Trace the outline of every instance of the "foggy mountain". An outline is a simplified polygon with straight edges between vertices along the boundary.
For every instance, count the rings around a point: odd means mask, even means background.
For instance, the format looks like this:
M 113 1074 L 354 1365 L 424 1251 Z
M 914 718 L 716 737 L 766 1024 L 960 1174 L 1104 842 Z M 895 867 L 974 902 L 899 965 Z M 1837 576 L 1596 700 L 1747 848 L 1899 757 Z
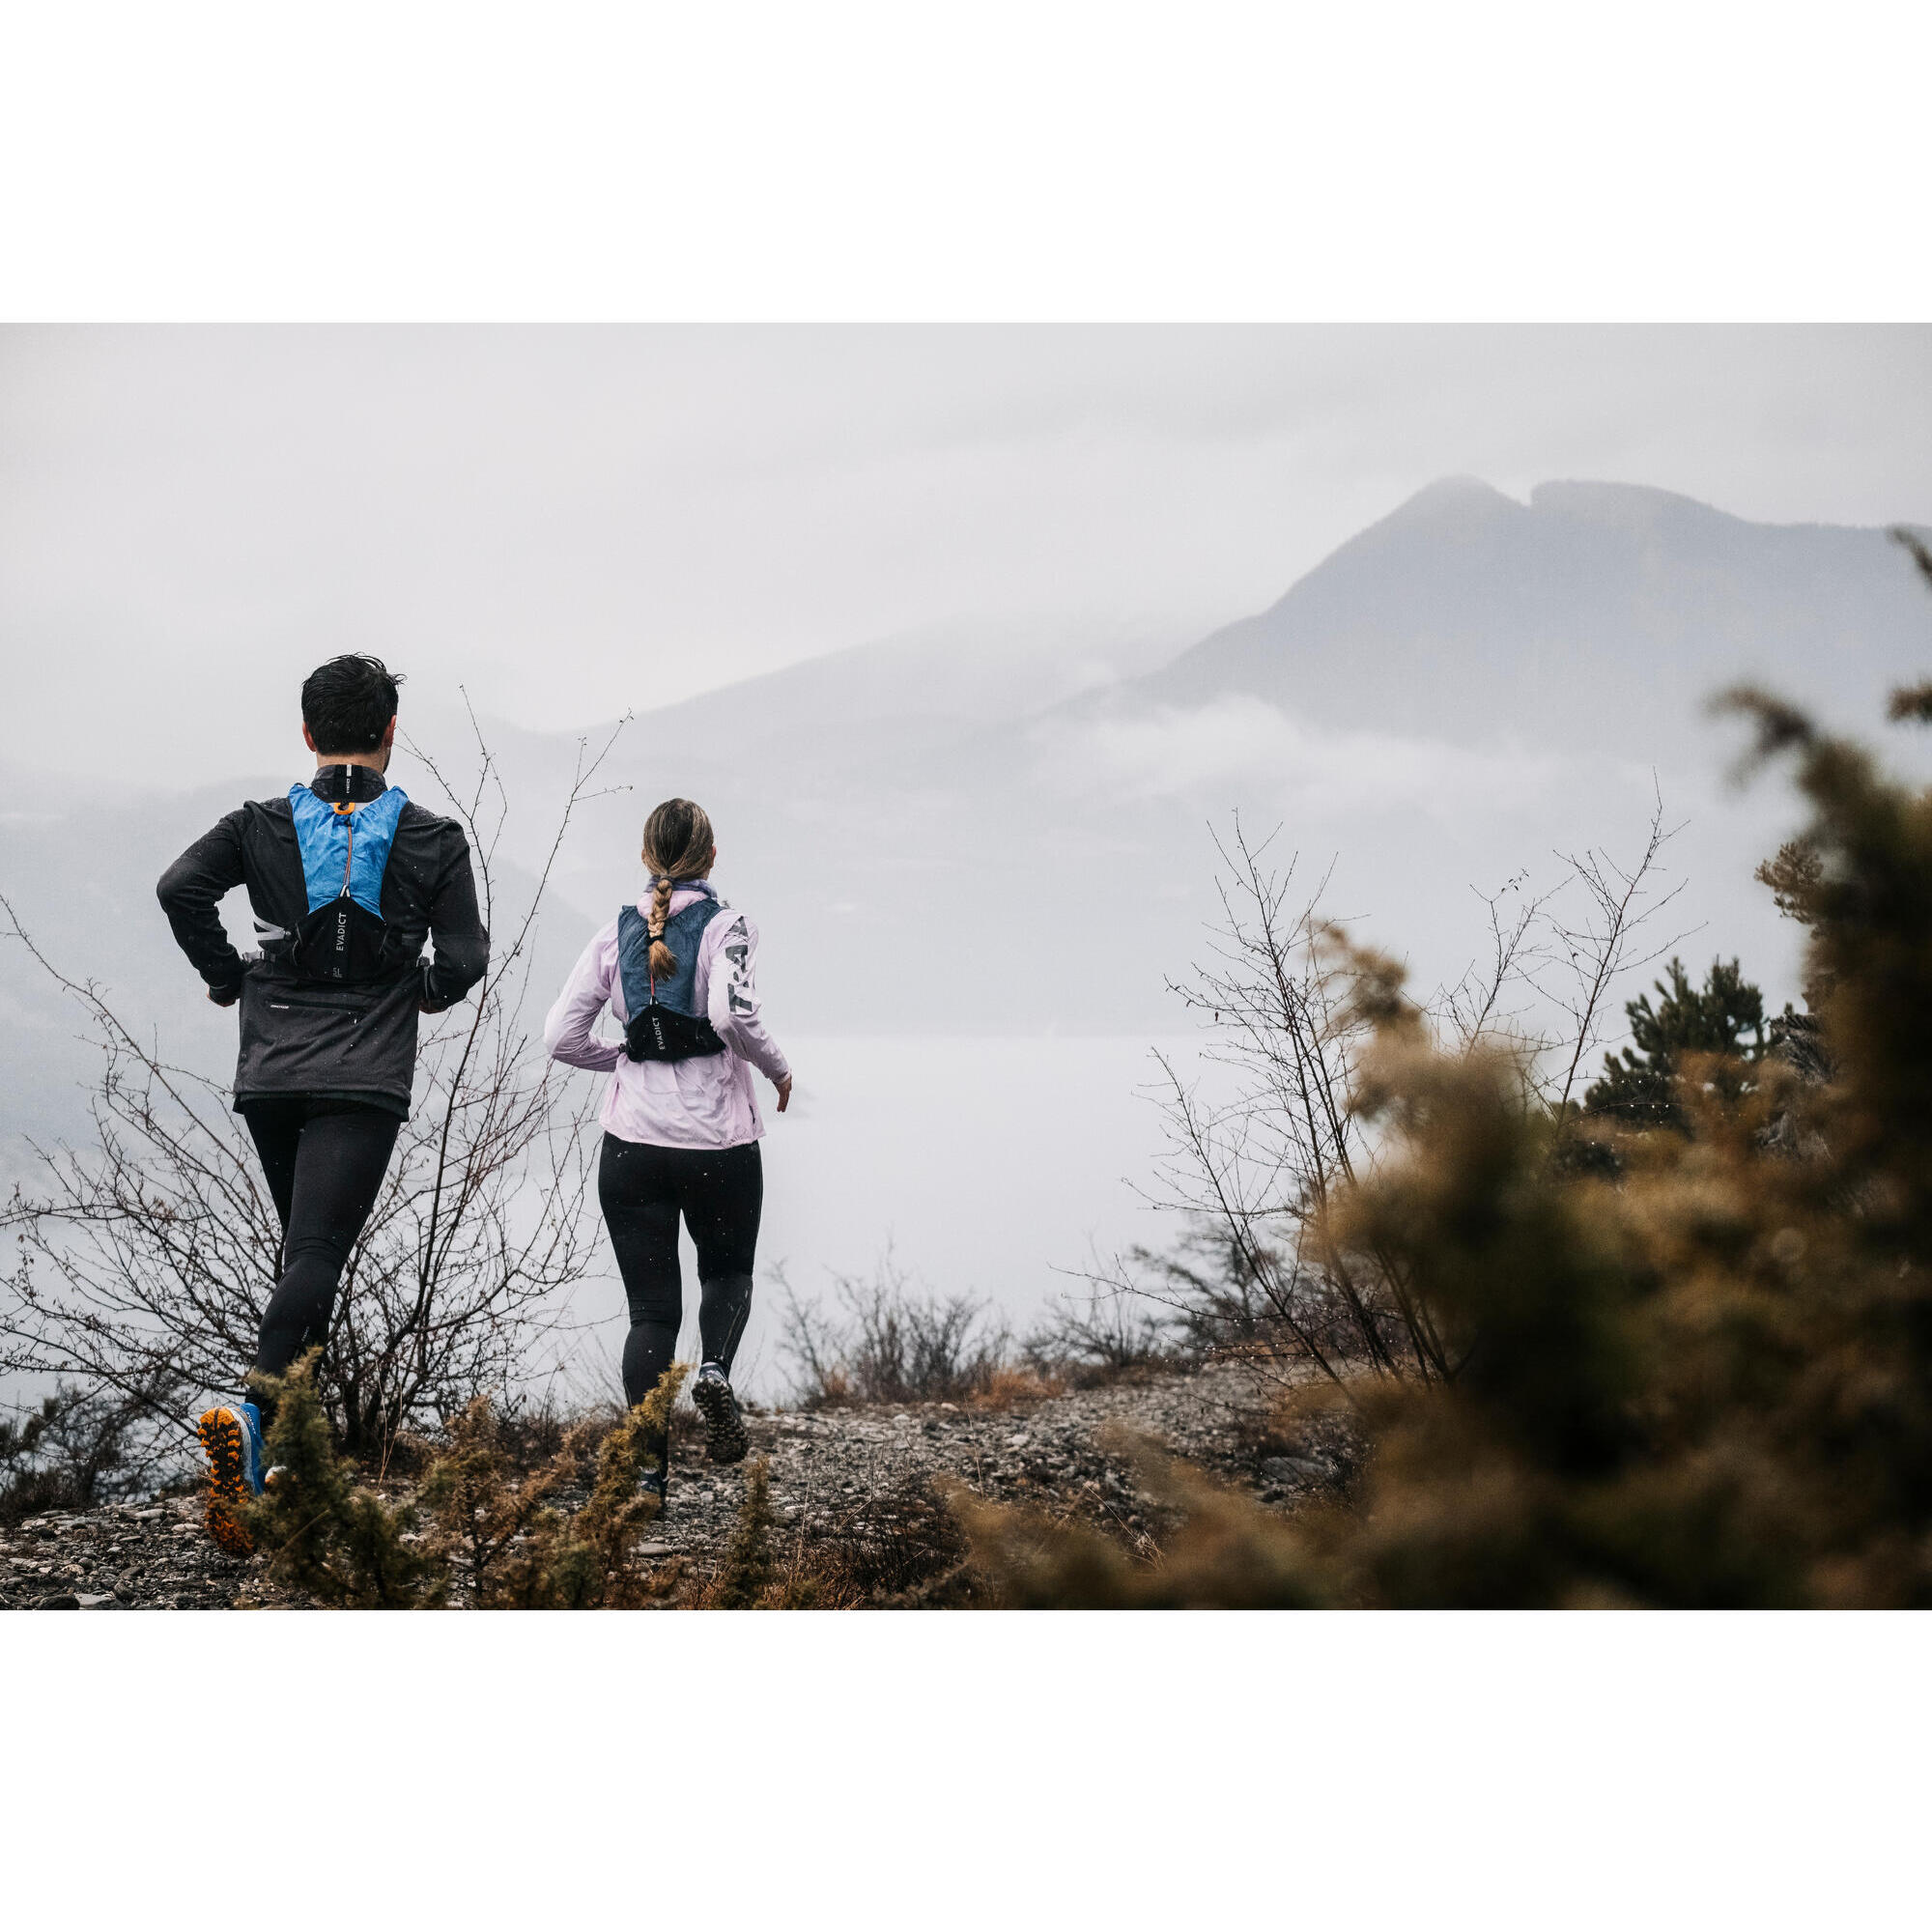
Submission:
M 1473 478 L 1437 481 L 1336 551 L 1264 612 L 1225 627 L 1139 683 L 1135 695 L 1154 702 L 1196 704 L 1235 693 L 1260 697 L 1322 727 L 1359 729 L 1371 719 L 1391 732 L 1470 745 L 1512 742 L 1603 748 L 1645 762 L 1697 754 L 1704 742 L 1698 708 L 1713 691 L 1747 675 L 1772 683 L 1861 729 L 1876 717 L 1889 682 L 1925 664 L 1932 641 L 1932 605 L 1910 563 L 1881 529 L 1752 524 L 1663 490 L 1590 482 L 1545 482 L 1523 505 Z
M 1788 996 L 1794 946 L 1748 874 L 1769 845 L 1765 796 L 1740 804 L 1719 781 L 1736 738 L 1702 718 L 1704 696 L 1740 676 L 1758 676 L 1870 734 L 1884 689 L 1926 669 L 1932 607 L 1907 556 L 1879 530 L 1752 525 L 1677 496 L 1620 484 L 1550 483 L 1524 504 L 1461 478 L 1430 486 L 1304 576 L 1271 608 L 1176 653 L 1146 638 L 1107 651 L 1089 639 L 928 637 L 838 653 L 657 710 L 642 690 L 611 695 L 636 708 L 577 814 L 556 864 L 540 988 L 641 883 L 638 832 L 651 804 L 680 792 L 706 805 L 720 832 L 719 886 L 761 923 L 767 1008 L 780 1034 L 1146 1034 L 1176 1029 L 1182 1017 L 1163 982 L 1201 955 L 1216 898 L 1209 824 L 1276 825 L 1311 878 L 1334 865 L 1329 908 L 1410 957 L 1425 990 L 1474 952 L 1481 916 L 1469 889 L 1550 865 L 1551 847 L 1639 843 L 1655 780 L 1685 832 L 1673 848 L 1687 954 L 1741 952 L 1776 999 Z M 287 776 L 246 782 L 171 769 L 132 775 L 118 797 L 9 775 L 15 810 L 0 819 L 0 884 L 63 965 L 100 978 L 193 1062 L 220 1071 L 233 1021 L 201 1004 L 152 896 L 161 867 L 239 797 L 285 790 Z M 11 1043 L 4 1127 L 74 1120 L 72 1022 L 10 946 L 0 975 Z M 581 741 L 483 721 L 510 808 L 501 856 L 525 883 L 544 861 Z M 451 696 L 408 688 L 402 732 L 453 772 L 470 767 L 469 724 Z M 432 810 L 440 800 L 419 759 L 401 750 L 391 777 Z

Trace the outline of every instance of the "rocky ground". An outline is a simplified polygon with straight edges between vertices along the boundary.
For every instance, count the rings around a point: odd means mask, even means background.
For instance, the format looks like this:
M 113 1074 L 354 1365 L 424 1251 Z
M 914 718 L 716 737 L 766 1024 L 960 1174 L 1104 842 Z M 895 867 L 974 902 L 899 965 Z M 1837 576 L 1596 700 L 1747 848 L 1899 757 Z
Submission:
M 1347 1443 L 1333 1428 L 1285 1443 L 1268 1426 L 1281 1384 L 1235 1365 L 982 1406 L 945 1403 L 758 1414 L 749 1418 L 753 1456 L 769 1460 L 772 1504 L 785 1531 L 806 1536 L 848 1533 L 879 1520 L 892 1523 L 903 1499 L 929 1492 L 932 1478 L 952 1478 L 986 1497 L 1081 1516 L 1144 1548 L 1157 1526 L 1113 1427 L 1124 1424 L 1278 1508 L 1340 1477 L 1348 1459 Z M 288 1601 L 262 1583 L 258 1565 L 225 1557 L 206 1538 L 199 1497 L 187 1495 L 30 1519 L 0 1536 L 0 1608 L 219 1608 Z M 695 1420 L 678 1436 L 669 1508 L 640 1553 L 649 1559 L 680 1559 L 697 1577 L 716 1567 L 734 1525 L 751 1463 L 716 1469 L 704 1461 Z

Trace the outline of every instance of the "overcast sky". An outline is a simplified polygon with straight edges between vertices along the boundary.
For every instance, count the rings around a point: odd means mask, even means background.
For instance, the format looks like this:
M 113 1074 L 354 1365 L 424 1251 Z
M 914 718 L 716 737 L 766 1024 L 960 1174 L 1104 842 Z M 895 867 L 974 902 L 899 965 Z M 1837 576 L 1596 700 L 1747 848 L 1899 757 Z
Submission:
M 297 684 L 317 660 L 342 648 L 375 649 L 428 691 L 466 683 L 485 710 L 554 728 L 674 699 L 805 657 L 900 634 L 1191 640 L 1217 623 L 1264 607 L 1338 543 L 1436 476 L 1467 471 L 1517 495 L 1550 477 L 1659 484 L 1767 521 L 1932 522 L 1932 329 L 14 329 L 0 330 L 0 627 L 9 702 L 0 709 L 0 758 L 72 771 L 108 771 L 150 751 L 225 773 L 285 764 Z

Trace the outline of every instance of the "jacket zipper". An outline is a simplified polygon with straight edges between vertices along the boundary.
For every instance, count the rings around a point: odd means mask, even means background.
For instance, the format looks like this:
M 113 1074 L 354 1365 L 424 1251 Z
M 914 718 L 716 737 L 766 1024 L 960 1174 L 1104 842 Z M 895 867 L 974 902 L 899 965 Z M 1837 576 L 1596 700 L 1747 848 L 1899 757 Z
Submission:
M 352 804 L 346 808 L 344 814 L 347 820 L 347 841 L 343 880 L 338 898 L 349 896 L 354 846 L 355 806 Z

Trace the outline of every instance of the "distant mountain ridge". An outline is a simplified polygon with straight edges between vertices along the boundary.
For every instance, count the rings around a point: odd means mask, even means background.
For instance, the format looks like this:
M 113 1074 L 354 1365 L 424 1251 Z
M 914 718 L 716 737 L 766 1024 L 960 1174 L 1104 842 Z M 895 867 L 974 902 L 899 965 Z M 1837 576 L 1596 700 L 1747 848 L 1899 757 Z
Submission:
M 1745 676 L 1782 685 L 1863 724 L 1887 685 L 1932 660 L 1932 610 L 1908 557 L 1878 528 L 1754 524 L 1670 492 L 1628 484 L 1560 481 L 1537 485 L 1526 505 L 1471 477 L 1433 483 L 1330 554 L 1266 611 L 1224 628 L 1121 694 L 1123 699 L 1192 705 L 1234 693 L 1261 697 L 1321 725 L 1364 725 L 1463 743 L 1587 743 L 1646 759 L 1700 742 L 1699 712 L 1713 691 Z

